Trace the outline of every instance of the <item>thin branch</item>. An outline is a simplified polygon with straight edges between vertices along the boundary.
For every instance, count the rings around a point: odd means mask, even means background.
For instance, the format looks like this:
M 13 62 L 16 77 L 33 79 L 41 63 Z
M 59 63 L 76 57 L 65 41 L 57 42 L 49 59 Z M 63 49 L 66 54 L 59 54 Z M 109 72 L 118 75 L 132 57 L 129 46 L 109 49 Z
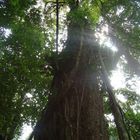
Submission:
M 99 57 L 102 69 L 103 78 L 102 78 L 104 85 L 105 83 L 106 91 L 108 92 L 109 96 L 110 106 L 115 119 L 115 122 L 117 127 L 119 138 L 121 140 L 130 140 L 129 136 L 124 124 L 124 119 L 123 121 L 122 115 L 119 108 L 120 108 L 120 107 L 115 98 L 112 87 L 108 78 L 108 76 L 105 65 L 103 61 L 102 55 L 101 54 L 99 50 Z

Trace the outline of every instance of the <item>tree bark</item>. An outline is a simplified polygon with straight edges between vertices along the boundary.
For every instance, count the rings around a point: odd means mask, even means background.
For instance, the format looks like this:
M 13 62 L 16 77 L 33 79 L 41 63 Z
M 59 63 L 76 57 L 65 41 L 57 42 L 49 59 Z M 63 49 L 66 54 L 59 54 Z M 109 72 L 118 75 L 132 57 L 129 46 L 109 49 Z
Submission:
M 73 21 L 71 21 L 68 28 L 68 33 L 67 46 L 63 52 L 58 56 L 58 69 L 55 74 L 52 87 L 53 95 L 49 97 L 49 101 L 47 107 L 42 115 L 41 119 L 38 122 L 34 130 L 33 134 L 35 140 L 107 140 L 109 139 L 108 135 L 107 128 L 104 118 L 103 103 L 102 95 L 100 93 L 98 76 L 97 67 L 97 57 L 98 53 L 97 48 L 93 45 L 89 44 L 89 39 L 94 40 L 91 34 L 91 30 L 86 27 L 88 26 L 81 27 L 80 23 L 76 23 Z

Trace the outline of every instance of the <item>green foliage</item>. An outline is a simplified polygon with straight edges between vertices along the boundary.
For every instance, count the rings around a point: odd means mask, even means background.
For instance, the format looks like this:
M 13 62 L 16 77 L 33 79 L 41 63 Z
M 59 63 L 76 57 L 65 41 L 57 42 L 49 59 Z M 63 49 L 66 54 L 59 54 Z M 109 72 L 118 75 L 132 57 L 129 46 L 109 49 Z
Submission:
M 140 113 L 134 113 L 134 111 L 130 109 L 125 113 L 126 119 L 126 124 L 128 128 L 128 130 L 129 130 L 131 135 L 134 140 L 136 140 L 140 138 Z
M 98 3 L 94 2 L 92 2 L 92 3 L 86 0 L 83 0 L 79 5 L 81 6 L 79 6 L 73 10 L 72 8 L 72 13 L 71 11 L 68 15 L 68 19 L 69 19 L 74 23 L 79 23 L 80 26 L 83 27 L 81 26 L 86 26 L 87 24 L 93 28 L 93 27 L 95 28 L 96 23 L 98 23 L 100 15 L 101 15 L 99 5 L 98 7 Z M 67 2 L 71 4 L 69 5 L 74 5 L 73 1 L 68 2 L 70 1 Z
M 12 1 L 7 1 L 3 3 L 0 7 L 0 12 L 2 13 L 0 16 L 0 30 L 1 34 L 0 39 L 0 134 L 5 135 L 11 140 L 15 135 L 20 135 L 20 130 L 23 123 L 31 123 L 34 125 L 42 109 L 45 105 L 47 101 L 48 87 L 50 80 L 50 75 L 46 75 L 44 67 L 46 65 L 45 58 L 46 51 L 45 44 L 45 40 L 46 36 L 43 31 L 43 27 L 40 26 L 40 10 L 32 8 L 28 10 L 31 7 L 35 5 L 35 1 L 14 1 L 10 0 Z M 10 33 L 7 37 L 6 34 L 6 28 Z
M 0 9 L 0 26 L 7 28 L 11 26 L 11 25 L 15 25 L 15 22 L 18 22 L 22 20 L 22 19 L 26 14 L 28 9 L 32 6 L 36 4 L 36 0 L 24 0 L 26 1 L 20 0 L 8 0 L 4 1 L 2 4 L 1 2 Z
M 8 134 L 13 132 L 8 132 L 11 131 L 15 132 L 15 128 L 14 127 L 12 131 L 12 126 L 16 123 L 15 126 L 17 129 L 17 126 L 21 126 L 23 122 L 28 122 L 30 121 L 35 122 L 37 115 L 42 109 L 44 105 L 47 98 L 45 95 L 46 89 L 45 91 L 46 85 L 46 75 L 43 70 L 44 64 L 45 66 L 45 62 L 43 59 L 45 53 L 44 46 L 44 39 L 43 35 L 40 30 L 33 28 L 28 26 L 28 27 L 22 25 L 18 25 L 16 29 L 12 31 L 12 35 L 9 36 L 3 44 L 0 49 L 2 54 L 3 54 L 0 61 L 0 78 L 1 82 L 0 86 L 1 92 L 0 97 L 1 109 L 0 118 L 1 118 L 0 122 L 2 123 L 0 129 L 1 127 L 0 133 L 4 133 L 8 135 Z M 36 99 L 31 99 L 25 94 L 29 93 Z M 40 106 L 43 105 L 42 107 Z M 36 114 L 35 112 L 36 109 Z
M 124 66 L 126 72 L 139 75 L 139 62 L 138 62 L 140 51 L 139 39 L 140 29 L 139 24 L 140 26 L 140 9 L 139 2 L 135 1 L 127 0 L 120 2 L 119 0 L 115 5 L 115 3 L 112 5 L 110 9 L 107 3 L 104 3 L 103 6 L 105 7 L 102 11 L 102 15 L 104 18 L 104 19 L 111 29 L 113 31 L 110 31 L 110 37 L 115 46 L 117 46 L 118 47 L 119 55 L 125 55 L 125 58 L 127 62 Z M 104 13 L 108 12 L 107 13 L 107 14 Z
M 136 92 L 128 90 L 129 89 L 121 89 L 116 92 L 118 94 L 119 94 L 123 95 L 126 101 L 125 102 L 119 101 L 120 105 L 121 105 L 122 109 L 124 112 L 124 117 L 127 129 L 129 131 L 130 135 L 132 138 L 132 139 L 136 140 L 140 138 L 140 106 L 139 101 L 140 103 L 140 97 Z

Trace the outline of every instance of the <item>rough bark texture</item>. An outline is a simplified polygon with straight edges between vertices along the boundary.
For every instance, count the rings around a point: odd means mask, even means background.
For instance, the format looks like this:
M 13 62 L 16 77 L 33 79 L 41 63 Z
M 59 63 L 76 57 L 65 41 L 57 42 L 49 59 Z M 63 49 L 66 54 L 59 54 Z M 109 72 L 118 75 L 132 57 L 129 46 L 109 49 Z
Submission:
M 35 140 L 108 140 L 108 136 L 104 119 L 103 104 L 102 97 L 99 90 L 98 83 L 98 77 L 96 65 L 96 53 L 97 55 L 96 49 L 91 49 L 87 41 L 88 37 L 85 30 L 81 28 L 74 26 L 74 28 L 71 27 L 69 31 L 69 37 L 67 43 L 67 47 L 64 52 L 60 55 L 60 62 L 58 63 L 59 69 L 56 74 L 54 78 L 53 85 L 53 90 L 56 94 L 52 95 L 49 100 L 49 102 L 45 111 L 37 125 L 34 132 L 34 136 Z
M 97 58 L 98 52 L 96 48 L 93 43 L 93 38 L 90 30 L 86 29 L 86 26 L 80 28 L 80 22 L 79 24 L 71 22 L 69 26 L 68 33 L 67 46 L 63 52 L 59 55 L 58 60 L 58 69 L 55 74 L 52 87 L 53 91 L 53 95 L 49 97 L 49 101 L 47 107 L 42 115 L 41 119 L 37 124 L 34 130 L 33 134 L 35 140 L 109 140 L 105 120 L 104 121 L 103 101 L 102 97 L 100 93 L 97 69 Z

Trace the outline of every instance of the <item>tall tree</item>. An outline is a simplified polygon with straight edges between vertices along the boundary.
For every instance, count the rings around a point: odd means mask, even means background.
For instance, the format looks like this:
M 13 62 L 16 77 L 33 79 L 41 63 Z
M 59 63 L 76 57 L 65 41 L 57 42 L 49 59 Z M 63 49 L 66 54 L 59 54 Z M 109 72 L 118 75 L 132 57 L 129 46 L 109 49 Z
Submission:
M 108 78 L 107 72 L 102 56 L 103 51 L 100 51 L 100 47 L 96 43 L 94 36 L 94 31 L 92 27 L 94 22 L 94 26 L 95 26 L 105 5 L 107 5 L 107 12 L 113 11 L 114 7 L 116 7 L 120 5 L 125 6 L 125 4 L 132 1 L 127 1 L 123 2 L 119 1 L 114 1 L 110 3 L 109 1 L 77 1 L 71 0 L 67 2 L 70 9 L 68 16 L 68 37 L 66 43 L 66 47 L 57 57 L 55 69 L 55 73 L 52 85 L 52 92 L 53 94 L 49 97 L 49 101 L 46 108 L 43 113 L 34 130 L 32 135 L 37 140 L 41 140 L 46 139 L 50 140 L 54 139 L 63 140 L 100 140 L 104 139 L 105 140 L 109 139 L 107 130 L 107 126 L 104 118 L 103 97 L 101 93 L 104 84 L 106 91 L 109 95 L 110 104 L 112 112 L 114 116 L 120 140 L 129 140 L 129 135 L 124 124 L 123 119 L 120 108 L 113 94 L 113 91 Z
M 1 91 L 0 98 L 0 134 L 5 135 L 5 139 L 12 139 L 23 123 L 34 122 L 40 111 L 44 106 L 44 102 L 48 102 L 46 108 L 44 108 L 41 116 L 30 138 L 34 137 L 37 140 L 50 140 L 54 139 L 67 140 L 108 140 L 109 138 L 107 122 L 104 117 L 105 111 L 105 104 L 109 104 L 110 111 L 113 114 L 118 134 L 120 140 L 126 140 L 131 139 L 130 134 L 136 139 L 140 135 L 134 136 L 139 128 L 127 119 L 133 117 L 132 122 L 138 121 L 128 105 L 128 111 L 125 111 L 126 115 L 126 121 L 123 112 L 115 98 L 114 91 L 111 86 L 108 75 L 122 57 L 126 72 L 132 75 L 139 74 L 139 61 L 139 43 L 137 43 L 139 39 L 139 21 L 137 20 L 139 16 L 139 2 L 130 0 L 115 0 L 110 2 L 109 0 L 81 0 L 51 1 L 45 0 L 42 4 L 42 8 L 39 8 L 39 2 L 36 6 L 36 0 L 28 0 L 24 1 L 18 0 L 10 0 L 0 2 L 0 55 L 0 87 Z M 115 43 L 118 50 L 116 54 L 107 48 L 101 47 L 94 35 L 96 30 L 102 30 L 98 28 L 105 24 L 109 27 L 108 37 Z M 59 52 L 61 43 L 58 39 L 58 30 L 61 31 L 65 24 L 63 20 L 63 26 L 58 26 L 58 16 L 63 14 L 69 10 L 66 21 L 67 33 L 67 40 L 64 45 L 62 52 Z M 129 133 L 125 123 L 136 128 Z M 11 31 L 10 35 L 6 37 L 6 32 L 7 28 Z M 53 76 L 52 84 L 49 90 L 49 83 Z M 55 38 L 56 37 L 56 53 L 54 50 Z M 46 62 L 44 62 L 44 54 L 46 53 Z M 45 65 L 46 74 L 42 71 Z M 34 96 L 31 98 L 27 97 L 28 94 Z M 54 26 L 56 23 L 56 36 Z M 49 93 L 49 101 L 46 99 Z M 64 6 L 61 13 L 61 6 Z M 54 15 L 56 13 L 57 21 Z

